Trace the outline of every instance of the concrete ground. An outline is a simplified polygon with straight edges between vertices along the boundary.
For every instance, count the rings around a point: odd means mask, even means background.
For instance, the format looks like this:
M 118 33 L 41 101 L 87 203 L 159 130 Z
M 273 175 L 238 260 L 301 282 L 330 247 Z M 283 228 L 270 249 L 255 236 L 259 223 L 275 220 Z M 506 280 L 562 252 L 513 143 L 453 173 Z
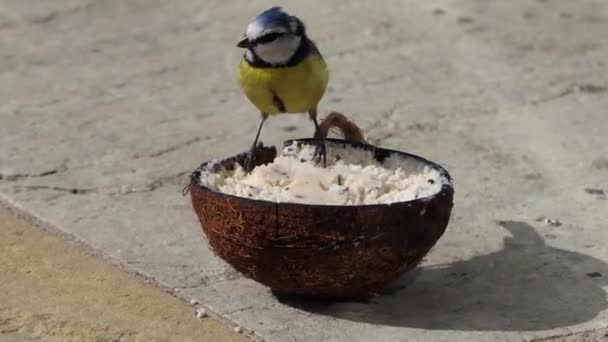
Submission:
M 0 209 L 0 267 L 3 276 L 0 285 L 0 341 L 42 341 L 73 342 L 92 341 L 102 342 L 133 341 L 149 341 L 153 342 L 170 341 L 247 341 L 247 339 L 208 317 L 199 319 L 193 314 L 195 306 L 189 305 L 150 284 L 146 284 L 140 279 L 114 267 L 56 236 L 50 235 L 31 225 L 15 219 L 6 209 Z
M 444 164 L 455 179 L 455 208 L 447 232 L 416 273 L 403 278 L 406 288 L 368 304 L 348 303 L 329 305 L 278 302 L 264 287 L 242 277 L 211 254 L 187 199 L 179 194 L 190 172 L 202 161 L 243 151 L 251 142 L 259 117 L 235 85 L 234 70 L 241 53 L 234 46 L 252 15 L 273 4 L 269 1 L 129 1 L 57 0 L 44 2 L 1 0 L 0 9 L 0 186 L 3 202 L 43 226 L 72 237 L 130 271 L 146 275 L 185 299 L 196 298 L 220 319 L 243 326 L 245 333 L 269 341 L 519 341 L 585 334 L 599 338 L 608 324 L 608 246 L 607 196 L 608 186 L 608 2 L 603 0 L 421 1 L 282 2 L 286 9 L 301 16 L 331 68 L 331 87 L 320 107 L 322 114 L 334 110 L 347 113 L 379 145 L 415 153 Z M 262 135 L 266 145 L 313 133 L 305 115 L 270 119 Z

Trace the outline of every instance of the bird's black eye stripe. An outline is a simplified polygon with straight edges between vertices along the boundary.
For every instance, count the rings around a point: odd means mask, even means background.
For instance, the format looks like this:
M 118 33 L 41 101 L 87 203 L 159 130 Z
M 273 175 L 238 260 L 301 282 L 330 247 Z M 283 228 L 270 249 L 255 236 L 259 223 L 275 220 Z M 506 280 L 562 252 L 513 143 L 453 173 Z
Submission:
M 256 43 L 268 43 L 273 41 L 285 35 L 285 33 L 283 32 L 273 32 L 262 36 L 257 39 L 256 38 Z

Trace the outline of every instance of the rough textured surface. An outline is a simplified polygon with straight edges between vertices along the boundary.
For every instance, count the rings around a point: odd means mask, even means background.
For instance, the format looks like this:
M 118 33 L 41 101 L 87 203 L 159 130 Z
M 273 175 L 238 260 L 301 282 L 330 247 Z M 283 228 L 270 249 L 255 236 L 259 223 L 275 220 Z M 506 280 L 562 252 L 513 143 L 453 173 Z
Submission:
M 0 342 L 42 341 L 47 342 L 119 342 L 222 341 L 243 342 L 249 340 L 209 318 L 197 319 L 194 314 L 195 306 L 184 303 L 150 284 L 146 284 L 136 277 L 109 265 L 56 236 L 48 234 L 29 224 L 15 219 L 6 209 L 0 208 L 0 267 L 3 276 L 0 285 Z
M 241 155 L 219 161 L 204 162 L 191 176 L 190 192 L 193 206 L 206 236 L 215 253 L 245 275 L 264 284 L 277 293 L 285 295 L 301 295 L 331 299 L 361 299 L 382 288 L 416 266 L 444 233 L 452 211 L 454 190 L 445 169 L 421 158 L 368 145 L 353 144 L 341 140 L 327 139 L 327 148 L 343 149 L 351 147 L 364 151 L 381 163 L 386 158 L 408 158 L 413 163 L 433 169 L 445 182 L 437 193 L 420 199 L 397 203 L 359 206 L 309 205 L 298 203 L 277 203 L 227 195 L 204 186 L 202 174 L 214 173 L 218 170 L 234 170 L 238 163 L 244 165 Z M 258 149 L 257 166 L 271 162 L 266 156 L 277 156 L 275 148 Z M 308 146 L 315 142 L 309 140 L 289 141 L 285 146 L 296 144 Z
M 608 105 L 608 3 L 603 0 L 488 1 L 484 0 L 352 2 L 285 1 L 284 6 L 304 19 L 331 69 L 330 90 L 319 107 L 322 114 L 335 110 L 345 113 L 367 132 L 371 143 L 416 153 L 447 166 L 458 188 L 451 224 L 411 286 L 369 304 L 345 303 L 304 309 L 278 303 L 264 288 L 237 275 L 206 248 L 188 200 L 179 194 L 190 172 L 203 160 L 231 155 L 250 146 L 259 118 L 237 87 L 233 73 L 241 51 L 233 47 L 249 19 L 271 1 L 231 2 L 217 0 L 168 2 L 153 0 L 109 1 L 59 0 L 41 2 L 2 0 L 0 10 L 0 192 L 12 202 L 84 242 L 133 271 L 142 272 L 183 295 L 195 298 L 270 341 L 367 341 L 373 338 L 445 341 L 519 340 L 607 327 L 608 315 L 606 292 L 608 269 L 607 197 L 584 189 L 607 190 L 608 158 L 606 109 Z M 312 125 L 304 114 L 268 120 L 262 136 L 267 145 L 312 134 Z M 561 226 L 535 220 L 542 216 L 559 220 Z

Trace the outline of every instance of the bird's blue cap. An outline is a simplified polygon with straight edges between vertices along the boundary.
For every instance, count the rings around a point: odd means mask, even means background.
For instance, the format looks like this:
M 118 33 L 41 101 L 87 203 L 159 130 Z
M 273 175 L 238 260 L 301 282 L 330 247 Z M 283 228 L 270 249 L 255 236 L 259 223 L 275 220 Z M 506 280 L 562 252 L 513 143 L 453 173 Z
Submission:
M 300 34 L 304 34 L 305 30 L 304 24 L 296 17 L 290 15 L 283 11 L 281 7 L 276 6 L 268 9 L 257 15 L 249 24 L 244 37 L 237 45 L 239 47 L 248 47 L 252 41 L 260 37 L 265 32 L 274 28 L 283 28 L 292 33 Z
M 258 23 L 259 25 L 264 27 L 281 26 L 287 26 L 291 20 L 291 16 L 284 12 L 281 7 L 276 6 L 266 10 L 255 17 L 254 21 Z

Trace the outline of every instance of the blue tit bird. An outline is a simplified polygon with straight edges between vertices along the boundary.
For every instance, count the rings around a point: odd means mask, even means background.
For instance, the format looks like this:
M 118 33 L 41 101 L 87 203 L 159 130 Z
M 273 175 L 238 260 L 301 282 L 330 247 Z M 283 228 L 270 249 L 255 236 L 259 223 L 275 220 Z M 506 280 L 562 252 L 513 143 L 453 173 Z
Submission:
M 289 113 L 307 113 L 314 124 L 316 141 L 315 158 L 318 164 L 321 159 L 326 167 L 326 155 L 325 140 L 320 134 L 317 119 L 317 107 L 326 91 L 329 77 L 327 66 L 321 54 L 313 41 L 308 38 L 305 26 L 301 20 L 284 12 L 280 7 L 273 7 L 256 16 L 247 26 L 243 38 L 236 46 L 246 50 L 238 66 L 237 79 L 244 93 L 261 113 L 261 118 L 253 144 L 246 160 L 245 167 L 249 172 L 255 165 L 255 152 L 262 127 L 268 116 Z

